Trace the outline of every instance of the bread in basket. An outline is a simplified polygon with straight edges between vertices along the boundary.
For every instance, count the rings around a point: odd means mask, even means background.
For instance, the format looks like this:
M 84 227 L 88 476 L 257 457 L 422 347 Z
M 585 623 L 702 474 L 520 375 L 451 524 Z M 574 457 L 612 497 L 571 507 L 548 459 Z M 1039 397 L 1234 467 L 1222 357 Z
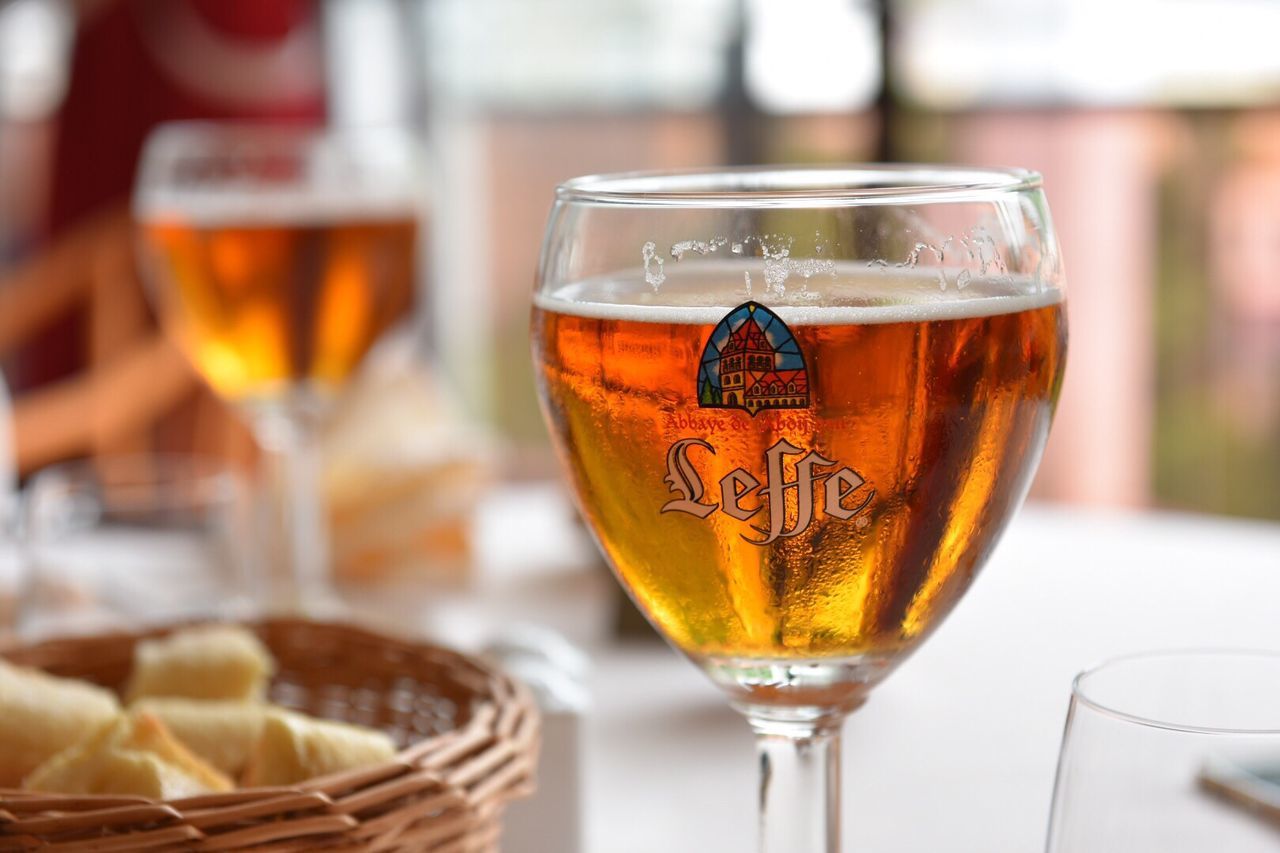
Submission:
M 61 851 L 311 851 L 432 851 L 436 853 L 463 853 L 496 850 L 504 804 L 531 791 L 538 744 L 538 715 L 530 695 L 519 683 L 485 663 L 435 645 L 392 638 L 355 626 L 276 619 L 248 625 L 273 654 L 279 667 L 268 696 L 273 702 L 321 717 L 358 723 L 390 733 L 401 750 L 391 761 L 283 787 L 258 787 L 161 802 L 137 797 L 69 796 L 0 788 L 0 851 L 38 849 Z M 166 630 L 58 640 L 2 650 L 9 661 L 121 690 L 129 675 L 137 642 L 170 633 Z

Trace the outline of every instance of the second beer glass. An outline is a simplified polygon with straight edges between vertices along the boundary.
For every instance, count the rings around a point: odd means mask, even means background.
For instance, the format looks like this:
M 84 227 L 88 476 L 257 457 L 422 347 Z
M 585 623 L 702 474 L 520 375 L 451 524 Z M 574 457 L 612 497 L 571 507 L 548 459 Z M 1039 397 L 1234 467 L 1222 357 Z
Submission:
M 409 134 L 389 129 L 332 131 L 228 124 L 189 123 L 163 126 L 147 141 L 133 203 L 140 226 L 142 256 L 163 324 L 210 386 L 245 415 L 266 457 L 273 479 L 268 560 L 274 571 L 273 606 L 315 612 L 335 607 L 329 591 L 327 533 L 320 497 L 316 451 L 318 431 L 328 405 L 381 333 L 408 315 L 413 300 L 418 219 L 416 146 Z

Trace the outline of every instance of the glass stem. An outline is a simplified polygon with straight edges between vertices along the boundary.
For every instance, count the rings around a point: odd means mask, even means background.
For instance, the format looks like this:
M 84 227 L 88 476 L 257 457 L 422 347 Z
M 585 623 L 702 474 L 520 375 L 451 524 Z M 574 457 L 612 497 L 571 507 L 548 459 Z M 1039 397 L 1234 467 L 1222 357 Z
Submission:
M 318 422 L 309 412 L 263 412 L 253 422 L 255 436 L 263 453 L 264 470 L 267 480 L 265 493 L 269 508 L 263 515 L 265 548 L 268 564 L 268 610 L 310 616 L 323 616 L 334 607 L 335 598 L 330 583 L 328 533 L 320 487 Z
M 760 767 L 760 816 L 759 850 L 763 853 L 840 853 L 840 729 L 844 719 L 800 722 L 771 720 L 749 715 L 748 719 L 755 733 Z

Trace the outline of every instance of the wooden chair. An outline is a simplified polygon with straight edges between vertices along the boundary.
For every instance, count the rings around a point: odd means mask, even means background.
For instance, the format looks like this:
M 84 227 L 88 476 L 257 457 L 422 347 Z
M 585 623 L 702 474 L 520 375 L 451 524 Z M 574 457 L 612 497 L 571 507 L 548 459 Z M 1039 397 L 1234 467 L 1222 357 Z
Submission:
M 82 369 L 73 376 L 15 395 L 13 432 L 18 469 L 23 475 L 50 463 L 73 457 L 158 450 L 203 452 L 242 460 L 253 457 L 252 439 L 227 408 L 205 389 L 179 351 L 154 327 L 135 268 L 133 223 L 126 209 L 114 208 L 90 218 L 23 264 L 0 276 L 0 359 L 45 334 L 56 320 L 82 306 L 87 316 L 86 358 Z

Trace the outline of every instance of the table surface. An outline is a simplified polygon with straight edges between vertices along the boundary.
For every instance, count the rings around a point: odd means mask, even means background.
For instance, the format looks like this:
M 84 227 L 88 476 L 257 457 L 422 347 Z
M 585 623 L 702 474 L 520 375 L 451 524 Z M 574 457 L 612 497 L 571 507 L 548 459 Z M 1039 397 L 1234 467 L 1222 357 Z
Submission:
M 1122 513 L 1033 505 L 1023 508 L 971 591 L 931 639 L 878 689 L 844 727 L 844 850 L 880 853 L 1017 853 L 1043 850 L 1054 773 L 1072 676 L 1092 663 L 1120 654 L 1156 648 L 1219 647 L 1280 648 L 1280 525 L 1169 513 Z M 585 850 L 602 853 L 661 850 L 673 853 L 755 849 L 756 770 L 752 741 L 745 724 L 695 668 L 659 643 L 607 643 L 609 580 L 596 573 L 575 580 L 567 567 L 590 558 L 589 546 L 574 540 L 561 497 L 534 490 L 499 499 L 479 524 L 482 610 L 492 625 L 523 617 L 554 626 L 590 650 L 593 666 L 590 683 L 594 705 L 585 723 Z
M 968 595 L 930 640 L 881 685 L 844 727 L 844 849 L 853 853 L 1034 853 L 1043 849 L 1054 772 L 1072 676 L 1108 656 L 1155 648 L 1238 647 L 1280 649 L 1280 525 L 1165 513 L 1120 513 L 1031 505 L 1021 511 Z M 591 706 L 583 720 L 583 849 L 589 853 L 748 851 L 755 848 L 756 766 L 748 728 L 698 670 L 658 641 L 619 644 L 610 639 L 615 589 L 559 491 L 550 486 L 503 488 L 484 502 L 476 519 L 474 567 L 465 587 L 424 591 L 420 581 L 362 590 L 354 602 L 358 613 L 385 628 L 436 635 L 465 648 L 476 648 L 521 621 L 551 627 L 589 652 Z M 556 844 L 520 848 L 571 853 Z

